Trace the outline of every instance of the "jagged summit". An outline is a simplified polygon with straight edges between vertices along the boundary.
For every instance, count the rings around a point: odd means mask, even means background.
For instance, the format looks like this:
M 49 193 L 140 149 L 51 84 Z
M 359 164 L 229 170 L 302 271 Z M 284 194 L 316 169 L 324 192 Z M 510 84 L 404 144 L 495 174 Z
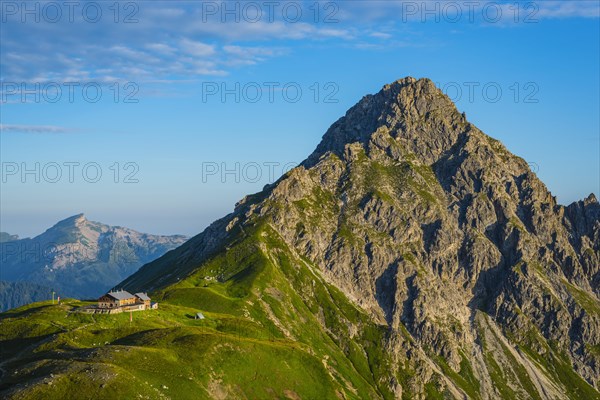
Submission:
M 313 165 L 327 152 L 331 152 L 343 158 L 345 146 L 354 142 L 367 143 L 379 129 L 384 129 L 392 133 L 392 138 L 398 140 L 415 141 L 415 146 L 411 146 L 409 150 L 420 151 L 418 145 L 439 152 L 452 146 L 461 132 L 468 131 L 471 127 L 449 98 L 428 79 L 418 79 L 407 77 L 386 85 L 376 94 L 365 96 L 342 117 L 331 126 L 314 152 L 304 164 L 308 166 Z M 426 124 L 432 129 L 424 129 Z
M 594 193 L 590 193 L 586 199 L 583 201 L 587 204 L 591 204 L 598 203 L 598 201 Z
M 80 224 L 86 222 L 87 220 L 83 212 L 78 214 L 74 215 L 64 219 L 56 223 L 55 226 L 70 226 Z

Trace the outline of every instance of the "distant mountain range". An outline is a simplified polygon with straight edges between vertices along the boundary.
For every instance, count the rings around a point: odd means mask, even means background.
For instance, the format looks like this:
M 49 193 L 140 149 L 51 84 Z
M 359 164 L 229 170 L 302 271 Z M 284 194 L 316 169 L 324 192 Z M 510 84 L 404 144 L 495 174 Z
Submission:
M 52 289 L 61 297 L 95 298 L 108 290 L 134 272 L 142 265 L 155 259 L 185 242 L 187 238 L 181 235 L 167 236 L 144 234 L 128 228 L 107 225 L 87 220 L 82 213 L 61 221 L 35 238 L 18 239 L 18 236 L 1 233 L 0 254 L 1 265 L 0 278 L 4 289 L 0 295 L 0 309 L 6 309 L 33 301 L 51 298 Z
M 2 243 L 16 240 L 20 239 L 18 235 L 12 235 L 8 233 L 4 232 L 0 232 L 0 243 Z
M 15 308 L 27 304 L 52 299 L 52 288 L 28 282 L 10 282 L 0 280 L 0 312 Z

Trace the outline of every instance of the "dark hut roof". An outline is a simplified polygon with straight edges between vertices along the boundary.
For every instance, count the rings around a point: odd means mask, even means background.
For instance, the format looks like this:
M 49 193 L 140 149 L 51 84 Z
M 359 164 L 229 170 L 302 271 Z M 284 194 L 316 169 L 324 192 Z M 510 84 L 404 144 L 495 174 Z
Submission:
M 140 300 L 145 301 L 149 301 L 151 300 L 147 295 L 146 293 L 136 293 L 135 296 L 137 296 Z
M 107 293 L 107 296 L 109 296 L 117 300 L 122 300 L 129 299 L 133 297 L 135 297 L 130 293 L 126 291 L 122 290 L 121 291 L 111 292 Z

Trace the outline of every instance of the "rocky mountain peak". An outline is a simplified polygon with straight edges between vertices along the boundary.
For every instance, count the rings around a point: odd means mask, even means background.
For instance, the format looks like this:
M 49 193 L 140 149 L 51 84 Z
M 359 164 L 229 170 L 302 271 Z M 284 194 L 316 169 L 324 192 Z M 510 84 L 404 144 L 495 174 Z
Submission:
M 449 149 L 456 141 L 460 134 L 471 128 L 463 114 L 459 113 L 452 101 L 429 79 L 418 79 L 407 77 L 385 85 L 377 94 L 364 96 L 358 103 L 347 111 L 346 115 L 334 123 L 325 134 L 320 144 L 306 162 L 307 166 L 314 165 L 320 157 L 329 151 L 343 158 L 345 146 L 356 142 L 366 145 L 371 141 L 376 140 L 376 134 L 382 130 L 388 132 L 393 139 L 406 147 L 408 152 L 424 157 L 424 161 L 431 163 L 444 151 Z
M 74 215 L 58 222 L 53 226 L 55 227 L 70 227 L 79 226 L 87 222 L 87 220 L 84 214 L 80 213 L 81 214 Z
M 593 204 L 598 204 L 598 201 L 596 197 L 592 192 L 584 201 L 585 206 L 586 205 Z

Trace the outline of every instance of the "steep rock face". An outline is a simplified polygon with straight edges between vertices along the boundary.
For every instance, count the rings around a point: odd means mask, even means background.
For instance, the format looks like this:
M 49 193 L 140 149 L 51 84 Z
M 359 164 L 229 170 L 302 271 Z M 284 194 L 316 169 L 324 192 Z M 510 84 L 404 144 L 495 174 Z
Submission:
M 260 223 L 273 228 L 293 253 L 317 267 L 325 280 L 338 288 L 377 323 L 388 327 L 388 334 L 381 344 L 391 355 L 394 370 L 380 377 L 397 397 L 408 391 L 418 397 L 424 397 L 429 384 L 437 384 L 454 397 L 489 398 L 507 397 L 530 398 L 597 398 L 600 385 L 600 305 L 599 299 L 600 206 L 594 196 L 566 207 L 560 205 L 522 159 L 511 154 L 502 144 L 481 132 L 427 79 L 406 78 L 385 86 L 379 93 L 365 97 L 329 128 L 316 150 L 303 163 L 262 192 L 242 199 L 233 213 L 220 220 L 180 248 L 141 269 L 123 284 L 128 288 L 164 288 L 197 271 L 216 254 L 226 253 L 233 239 Z M 412 378 L 400 384 L 394 371 L 405 371 L 410 364 Z M 309 291 L 302 296 L 309 302 Z
M 569 231 L 571 244 L 579 256 L 579 260 L 583 269 L 584 275 L 589 278 L 591 287 L 595 292 L 596 296 L 600 297 L 600 261 L 597 250 L 600 246 L 600 205 L 594 195 L 590 194 L 585 200 L 574 203 L 565 208 L 564 215 L 565 215 L 564 222 Z
M 61 221 L 37 237 L 5 242 L 0 246 L 0 257 L 2 264 L 0 275 L 3 280 L 34 283 L 52 288 L 62 297 L 71 296 L 81 298 L 90 298 L 97 297 L 134 272 L 142 265 L 155 259 L 186 241 L 185 236 L 163 236 L 143 234 L 125 227 L 114 227 L 87 220 L 82 213 Z

